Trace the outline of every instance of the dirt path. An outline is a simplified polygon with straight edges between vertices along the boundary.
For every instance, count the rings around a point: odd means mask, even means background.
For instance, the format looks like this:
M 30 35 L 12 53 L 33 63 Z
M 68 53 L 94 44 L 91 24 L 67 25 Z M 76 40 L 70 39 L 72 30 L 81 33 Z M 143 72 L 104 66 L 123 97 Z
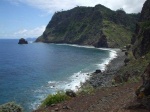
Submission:
M 80 95 L 68 101 L 55 105 L 45 108 L 46 109 L 35 111 L 38 112 L 75 112 L 149 112 L 145 110 L 135 109 L 133 110 L 125 109 L 126 106 L 130 104 L 133 104 L 135 97 L 135 93 L 134 93 L 136 88 L 141 84 L 139 83 L 127 83 L 129 84 L 120 85 L 116 87 L 104 87 L 106 88 L 97 89 L 93 94 L 87 95 Z

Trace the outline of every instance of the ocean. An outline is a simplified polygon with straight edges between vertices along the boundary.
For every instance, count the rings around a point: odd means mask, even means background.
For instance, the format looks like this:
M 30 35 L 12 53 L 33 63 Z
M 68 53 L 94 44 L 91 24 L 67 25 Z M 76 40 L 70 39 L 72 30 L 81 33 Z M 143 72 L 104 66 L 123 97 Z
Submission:
M 80 84 L 88 80 L 90 76 L 88 74 L 93 72 L 97 69 L 105 70 L 106 64 L 108 64 L 111 60 L 117 56 L 115 50 L 109 49 L 101 49 L 95 48 L 91 46 L 83 46 L 63 44 L 57 44 L 35 43 L 29 40 L 29 44 L 25 45 L 19 45 L 17 39 L 0 39 L 0 104 L 6 103 L 12 101 L 14 101 L 22 106 L 26 112 L 29 112 L 38 107 L 43 99 L 49 94 L 53 94 L 60 90 L 73 89 L 71 90 L 77 91 L 80 86 Z

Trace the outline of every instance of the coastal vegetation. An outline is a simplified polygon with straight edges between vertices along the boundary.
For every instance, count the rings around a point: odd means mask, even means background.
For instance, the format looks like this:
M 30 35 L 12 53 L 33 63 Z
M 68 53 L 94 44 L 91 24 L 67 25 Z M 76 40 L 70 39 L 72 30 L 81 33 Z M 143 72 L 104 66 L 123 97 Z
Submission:
M 23 112 L 23 111 L 22 107 L 14 102 L 10 102 L 2 105 L 0 105 L 0 112 Z
M 44 107 L 49 106 L 53 104 L 56 104 L 69 99 L 70 97 L 65 94 L 65 92 L 61 91 L 57 92 L 58 93 L 51 95 L 53 94 L 48 95 L 46 99 L 42 102 L 41 107 Z
M 113 73 L 112 87 L 107 88 L 101 88 L 99 92 L 102 94 L 103 90 L 106 95 L 108 90 L 110 95 L 112 90 L 117 88 L 119 91 L 116 90 L 114 94 L 122 94 L 121 98 L 126 106 L 125 108 L 130 110 L 131 109 L 137 110 L 144 111 L 150 110 L 150 101 L 149 97 L 150 93 L 150 78 L 149 80 L 150 74 L 150 38 L 149 40 L 150 32 L 150 16 L 149 18 L 150 13 L 149 9 L 150 0 L 146 0 L 142 9 L 141 15 L 137 14 L 125 14 L 124 10 L 120 9 L 116 11 L 113 11 L 101 5 L 98 5 L 93 8 L 89 7 L 77 7 L 71 10 L 63 12 L 56 13 L 53 17 L 42 36 L 37 39 L 37 41 L 45 42 L 52 43 L 50 42 L 59 43 L 69 43 L 84 44 L 93 45 L 97 47 L 118 47 L 123 49 L 124 55 L 124 65 L 117 70 L 108 72 L 109 70 L 104 73 L 104 75 L 108 75 Z M 83 94 L 94 93 L 93 98 L 96 97 L 97 99 L 97 94 L 98 89 L 94 89 L 94 88 L 88 85 L 83 85 L 81 94 L 79 94 L 79 98 L 84 96 Z M 62 26 L 64 22 L 62 19 L 63 18 L 67 19 L 65 20 L 70 22 L 66 23 L 67 27 L 62 31 L 60 36 L 56 29 L 62 29 L 57 25 L 57 21 L 61 27 Z M 84 19 L 84 16 L 77 16 L 79 15 L 78 11 L 82 9 L 85 13 L 85 15 L 90 13 L 90 11 L 94 11 L 89 18 Z M 74 15 L 74 10 L 76 15 L 74 22 L 70 24 L 72 14 L 69 18 L 65 18 L 66 15 L 72 12 Z M 143 81 L 143 84 L 137 88 L 135 92 L 137 100 L 132 100 L 134 99 L 133 92 L 135 91 L 130 92 L 129 89 L 139 86 Z M 93 75 L 92 78 L 96 83 L 97 78 L 102 81 L 102 77 L 97 76 L 100 74 Z M 101 106 L 105 101 L 101 100 L 106 97 L 102 97 L 102 99 L 96 101 L 100 103 L 94 104 Z M 113 109 L 117 107 L 118 111 L 123 109 L 122 107 L 114 105 Z M 94 110 L 101 110 L 101 109 L 91 104 Z M 128 92 L 124 94 L 118 92 L 123 88 L 123 92 Z M 53 26 L 54 22 L 56 22 L 56 27 Z M 86 20 L 89 24 L 82 22 Z M 98 86 L 102 84 L 98 84 L 95 88 L 99 88 Z M 113 98 L 112 96 L 110 100 L 109 98 L 109 103 Z M 87 98 L 92 96 L 85 95 Z M 67 35 L 69 30 L 70 35 L 65 36 Z M 78 22 L 79 18 L 82 21 Z M 79 110 L 74 105 L 73 107 Z M 92 85 L 90 81 L 88 83 Z M 136 21 L 137 23 L 135 27 Z M 127 90 L 124 88 L 128 88 Z M 136 18 L 139 17 L 139 19 Z
M 74 93 L 74 92 L 70 90 L 66 90 L 66 92 L 63 91 L 59 91 L 54 94 L 49 94 L 43 102 L 42 100 L 42 105 L 41 103 L 40 108 L 47 107 L 48 106 L 52 106 L 61 102 L 66 101 L 72 98 L 72 97 L 76 97 L 76 94 L 80 95 L 81 94 L 92 94 L 95 90 L 91 85 L 87 84 L 83 86 L 76 92 L 78 93 Z
M 104 6 L 99 4 L 94 7 L 79 7 L 79 6 L 67 11 L 58 12 L 54 14 L 51 20 L 47 26 L 46 29 L 42 35 L 38 38 L 37 38 L 36 42 L 55 43 L 67 43 L 72 44 L 87 45 L 91 45 L 97 47 L 110 47 L 112 48 L 117 47 L 122 47 L 127 44 L 131 42 L 130 41 L 132 34 L 135 28 L 135 25 L 138 19 L 140 14 L 126 14 L 125 10 L 120 9 L 116 11 L 114 11 Z
M 85 45 L 92 45 L 98 47 L 116 47 L 122 49 L 123 56 L 118 57 L 116 60 L 120 58 L 120 60 L 115 62 L 112 61 L 108 68 L 105 72 L 101 73 L 91 73 L 91 79 L 82 85 L 81 89 L 78 90 L 77 96 L 73 93 L 73 98 L 69 97 L 66 92 L 58 92 L 53 95 L 49 95 L 42 103 L 38 110 L 35 110 L 35 112 L 53 111 L 66 111 L 66 109 L 73 111 L 81 112 L 85 111 L 102 112 L 110 112 L 108 111 L 123 112 L 133 110 L 135 112 L 141 111 L 148 112 L 150 109 L 150 59 L 150 10 L 150 0 L 146 0 L 142 9 L 141 15 L 137 14 L 126 14 L 124 10 L 120 9 L 116 11 L 113 11 L 101 5 L 97 5 L 94 7 L 77 7 L 68 11 L 56 12 L 51 20 L 47 26 L 45 32 L 35 42 L 58 43 L 65 43 Z M 16 107 L 19 111 L 15 112 L 21 112 L 23 108 L 21 108 L 15 104 L 8 104 L 10 103 L 0 106 L 0 112 L 6 112 L 1 109 Z M 106 86 L 102 85 L 102 81 L 108 81 L 105 79 L 109 79 L 113 80 L 110 84 Z M 114 69 L 112 68 L 118 66 Z M 70 108 L 69 106 L 73 106 Z M 61 103 L 58 105 L 56 104 Z

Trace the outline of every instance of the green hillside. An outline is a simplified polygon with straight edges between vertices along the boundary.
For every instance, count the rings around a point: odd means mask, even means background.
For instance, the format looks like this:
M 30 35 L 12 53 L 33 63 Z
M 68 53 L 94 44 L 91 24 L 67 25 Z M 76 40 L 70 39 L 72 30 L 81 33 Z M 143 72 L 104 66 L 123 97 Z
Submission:
M 135 27 L 135 23 L 137 22 L 139 15 L 140 14 L 127 14 L 121 9 L 116 11 L 112 11 L 112 10 L 101 5 L 97 5 L 94 7 L 76 7 L 73 9 L 67 11 L 57 12 L 54 14 L 51 20 L 47 26 L 45 31 L 44 32 L 36 41 L 36 42 L 55 43 L 67 43 L 71 44 L 88 45 L 92 45 L 98 47 L 121 47 L 129 43 L 130 43 L 130 39 L 132 36 L 132 31 L 133 33 Z

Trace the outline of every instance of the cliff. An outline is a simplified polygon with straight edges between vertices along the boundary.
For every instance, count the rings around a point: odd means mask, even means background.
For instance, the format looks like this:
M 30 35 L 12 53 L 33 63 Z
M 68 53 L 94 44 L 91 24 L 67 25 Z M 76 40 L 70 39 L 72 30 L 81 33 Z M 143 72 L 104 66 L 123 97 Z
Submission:
M 140 18 L 138 24 L 137 22 L 135 33 L 132 38 L 132 42 L 131 42 L 133 45 L 133 53 L 136 58 L 138 58 L 145 55 L 150 52 L 150 0 L 147 0 L 144 4 L 142 10 Z
M 66 111 L 70 112 L 74 111 L 81 112 L 85 111 L 102 112 L 116 111 L 117 112 L 128 112 L 126 111 L 135 112 L 150 112 L 150 20 L 149 22 L 150 16 L 150 0 L 146 0 L 146 2 L 144 3 L 139 21 L 136 25 L 135 34 L 134 32 L 133 37 L 131 40 L 131 44 L 132 42 L 133 46 L 127 46 L 126 49 L 125 55 L 121 56 L 118 52 L 118 57 L 109 64 L 111 65 L 107 65 L 107 71 L 105 71 L 103 75 L 106 77 L 106 76 L 110 77 L 110 74 L 115 76 L 114 77 L 112 84 L 115 84 L 111 87 L 104 87 L 96 89 L 92 89 L 84 90 L 82 91 L 86 91 L 80 94 L 79 94 L 74 98 L 68 101 L 62 102 L 57 105 L 47 107 L 43 109 L 36 110 L 35 112 L 52 111 L 59 111 L 66 112 Z M 107 43 L 112 40 L 109 40 L 107 32 L 112 30 L 112 28 L 116 25 L 121 24 L 126 28 L 122 21 L 121 23 L 112 21 L 107 21 L 109 20 L 103 18 L 102 21 L 102 34 L 100 37 L 99 41 L 103 43 Z M 92 75 L 92 78 L 88 81 L 91 85 L 91 79 L 93 82 L 97 82 L 100 84 L 101 80 L 106 81 L 101 78 L 102 74 L 103 73 L 98 73 L 100 74 Z M 118 64 L 124 63 L 123 62 L 124 58 L 129 60 L 125 66 L 119 65 Z M 105 26 L 104 23 L 107 23 L 105 24 L 111 23 L 112 26 Z M 117 70 L 113 71 L 113 67 L 115 68 L 119 68 L 119 70 Z M 132 28 L 130 25 L 129 28 L 132 32 Z M 115 35 L 115 31 L 114 33 L 110 33 L 111 35 Z M 97 45 L 101 44 L 98 41 Z M 82 87 L 82 89 L 85 89 L 86 87 Z M 119 67 L 116 67 L 115 62 L 117 65 Z M 134 94 L 138 95 L 137 96 L 136 98 Z M 133 52 L 134 56 L 132 54 Z M 116 42 L 118 41 L 113 41 Z M 134 58 L 136 57 L 137 59 Z M 120 85 L 118 84 L 121 83 Z M 85 104 L 86 101 L 86 106 Z
M 116 11 L 112 11 L 112 10 L 102 5 L 97 5 L 94 7 L 76 7 L 72 9 L 67 11 L 57 12 L 54 14 L 51 20 L 47 26 L 46 29 L 42 35 L 38 38 L 37 38 L 36 42 L 55 43 L 67 43 L 71 44 L 88 45 L 92 45 L 98 47 L 121 47 L 129 43 L 132 35 L 132 31 L 134 31 L 135 24 L 138 20 L 139 14 L 127 14 L 121 9 Z

